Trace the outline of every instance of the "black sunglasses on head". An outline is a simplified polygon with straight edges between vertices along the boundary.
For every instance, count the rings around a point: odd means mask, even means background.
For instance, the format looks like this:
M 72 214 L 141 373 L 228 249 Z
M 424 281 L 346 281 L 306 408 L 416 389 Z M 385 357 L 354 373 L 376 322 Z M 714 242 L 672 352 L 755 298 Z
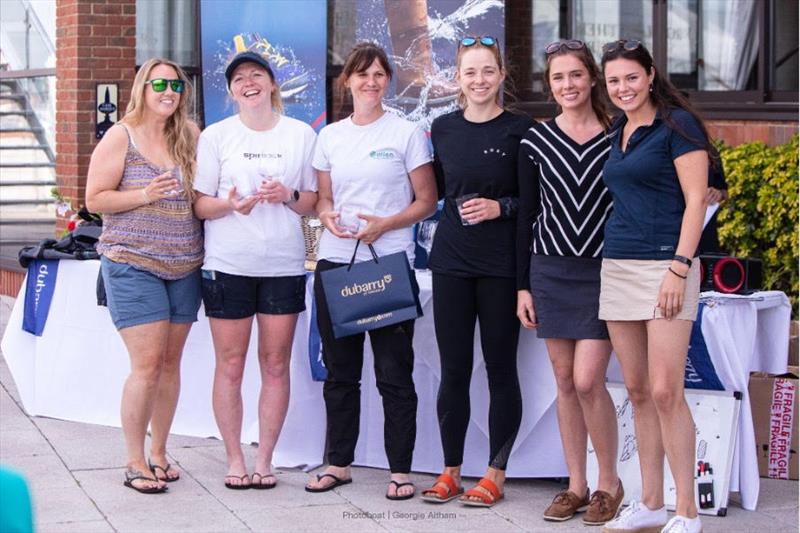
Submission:
M 160 93 L 165 91 L 168 85 L 172 90 L 174 92 L 179 94 L 183 92 L 185 83 L 184 80 L 178 79 L 169 79 L 160 78 L 156 79 L 148 80 L 144 83 L 149 83 L 155 93 Z
M 616 51 L 621 48 L 627 51 L 632 51 L 637 49 L 642 46 L 641 41 L 634 39 L 622 39 L 610 42 L 603 45 L 602 50 L 602 54 L 605 55 Z
M 497 40 L 491 36 L 481 36 L 479 37 L 471 36 L 468 37 L 464 37 L 460 42 L 460 46 L 469 47 L 479 43 L 484 46 L 489 47 L 497 45 Z
M 567 40 L 561 40 L 553 42 L 547 45 L 545 52 L 548 56 L 558 52 L 564 48 L 575 51 L 584 49 L 586 46 L 584 42 L 580 40 L 576 39 L 571 39 Z

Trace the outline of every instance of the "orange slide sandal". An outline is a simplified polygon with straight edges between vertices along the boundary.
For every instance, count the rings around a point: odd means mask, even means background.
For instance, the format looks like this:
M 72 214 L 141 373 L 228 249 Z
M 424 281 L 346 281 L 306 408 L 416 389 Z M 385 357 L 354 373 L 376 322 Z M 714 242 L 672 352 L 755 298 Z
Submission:
M 477 486 L 484 488 L 489 494 L 480 490 L 476 487 L 469 490 L 461 497 L 460 502 L 465 505 L 469 506 L 484 507 L 491 507 L 503 499 L 504 494 L 500 492 L 496 484 L 487 478 L 483 478 L 479 481 Z M 471 497 L 474 498 L 480 498 L 480 500 L 467 499 Z
M 434 503 L 445 503 L 461 496 L 464 492 L 463 487 L 459 487 L 452 476 L 442 473 L 437 479 L 432 487 L 423 491 L 421 498 L 422 500 Z M 446 485 L 442 487 L 440 484 Z

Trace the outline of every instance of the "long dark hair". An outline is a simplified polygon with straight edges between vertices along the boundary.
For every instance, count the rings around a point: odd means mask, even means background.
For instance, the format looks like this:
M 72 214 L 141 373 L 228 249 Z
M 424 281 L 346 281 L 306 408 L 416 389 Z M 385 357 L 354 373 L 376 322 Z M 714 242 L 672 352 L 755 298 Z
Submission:
M 549 77 L 552 59 L 560 56 L 571 55 L 579 59 L 586 69 L 594 84 L 591 90 L 591 102 L 592 108 L 599 121 L 605 130 L 608 130 L 612 123 L 610 115 L 610 110 L 605 85 L 601 79 L 601 71 L 588 47 L 584 44 L 583 48 L 575 50 L 562 45 L 558 51 L 546 55 L 546 65 L 543 74 L 543 79 L 544 91 L 552 98 L 552 93 L 549 81 Z M 561 111 L 560 106 L 557 106 L 559 114 Z
M 701 145 L 708 154 L 710 163 L 716 168 L 719 163 L 719 156 L 711 140 L 704 122 L 694 108 L 683 94 L 654 68 L 654 62 L 652 56 L 644 45 L 640 43 L 633 50 L 623 44 L 634 41 L 619 40 L 616 46 L 608 50 L 603 54 L 601 64 L 604 72 L 607 63 L 614 60 L 623 59 L 634 61 L 640 64 L 648 74 L 654 73 L 649 96 L 652 103 L 656 108 L 661 117 L 670 128 L 695 143 Z M 702 139 L 695 138 L 687 133 L 671 116 L 671 111 L 676 108 L 682 109 L 687 112 L 696 120 L 702 133 Z

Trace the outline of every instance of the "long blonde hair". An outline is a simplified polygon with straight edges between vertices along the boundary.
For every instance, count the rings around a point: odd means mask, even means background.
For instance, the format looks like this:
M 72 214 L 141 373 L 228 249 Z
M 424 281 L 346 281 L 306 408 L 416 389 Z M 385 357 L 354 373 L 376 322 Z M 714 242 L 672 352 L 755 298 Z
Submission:
M 150 76 L 151 71 L 158 65 L 167 65 L 175 70 L 179 79 L 184 80 L 184 89 L 180 96 L 179 104 L 176 110 L 167 120 L 165 130 L 166 140 L 171 158 L 181 169 L 183 188 L 186 192 L 190 200 L 194 199 L 193 183 L 196 170 L 196 139 L 189 125 L 193 99 L 193 88 L 188 77 L 178 64 L 170 60 L 162 58 L 151 58 L 141 66 L 134 79 L 129 102 L 124 117 L 121 122 L 135 126 L 142 122 L 145 108 L 144 101 L 144 94 L 146 83 Z

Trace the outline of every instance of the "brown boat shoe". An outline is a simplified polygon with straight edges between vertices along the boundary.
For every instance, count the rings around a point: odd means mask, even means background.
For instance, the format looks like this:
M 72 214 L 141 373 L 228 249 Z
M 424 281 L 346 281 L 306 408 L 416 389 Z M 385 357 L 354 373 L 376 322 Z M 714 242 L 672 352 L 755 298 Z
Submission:
M 583 518 L 583 523 L 587 525 L 602 525 L 614 519 L 616 516 L 622 504 L 624 496 L 624 489 L 620 479 L 617 490 L 613 496 L 607 492 L 598 490 L 591 495 L 588 507 Z
M 545 511 L 543 515 L 544 520 L 559 522 L 568 520 L 573 517 L 576 513 L 585 510 L 589 502 L 590 493 L 588 487 L 583 498 L 568 490 L 562 492 L 556 495 L 553 501 Z

